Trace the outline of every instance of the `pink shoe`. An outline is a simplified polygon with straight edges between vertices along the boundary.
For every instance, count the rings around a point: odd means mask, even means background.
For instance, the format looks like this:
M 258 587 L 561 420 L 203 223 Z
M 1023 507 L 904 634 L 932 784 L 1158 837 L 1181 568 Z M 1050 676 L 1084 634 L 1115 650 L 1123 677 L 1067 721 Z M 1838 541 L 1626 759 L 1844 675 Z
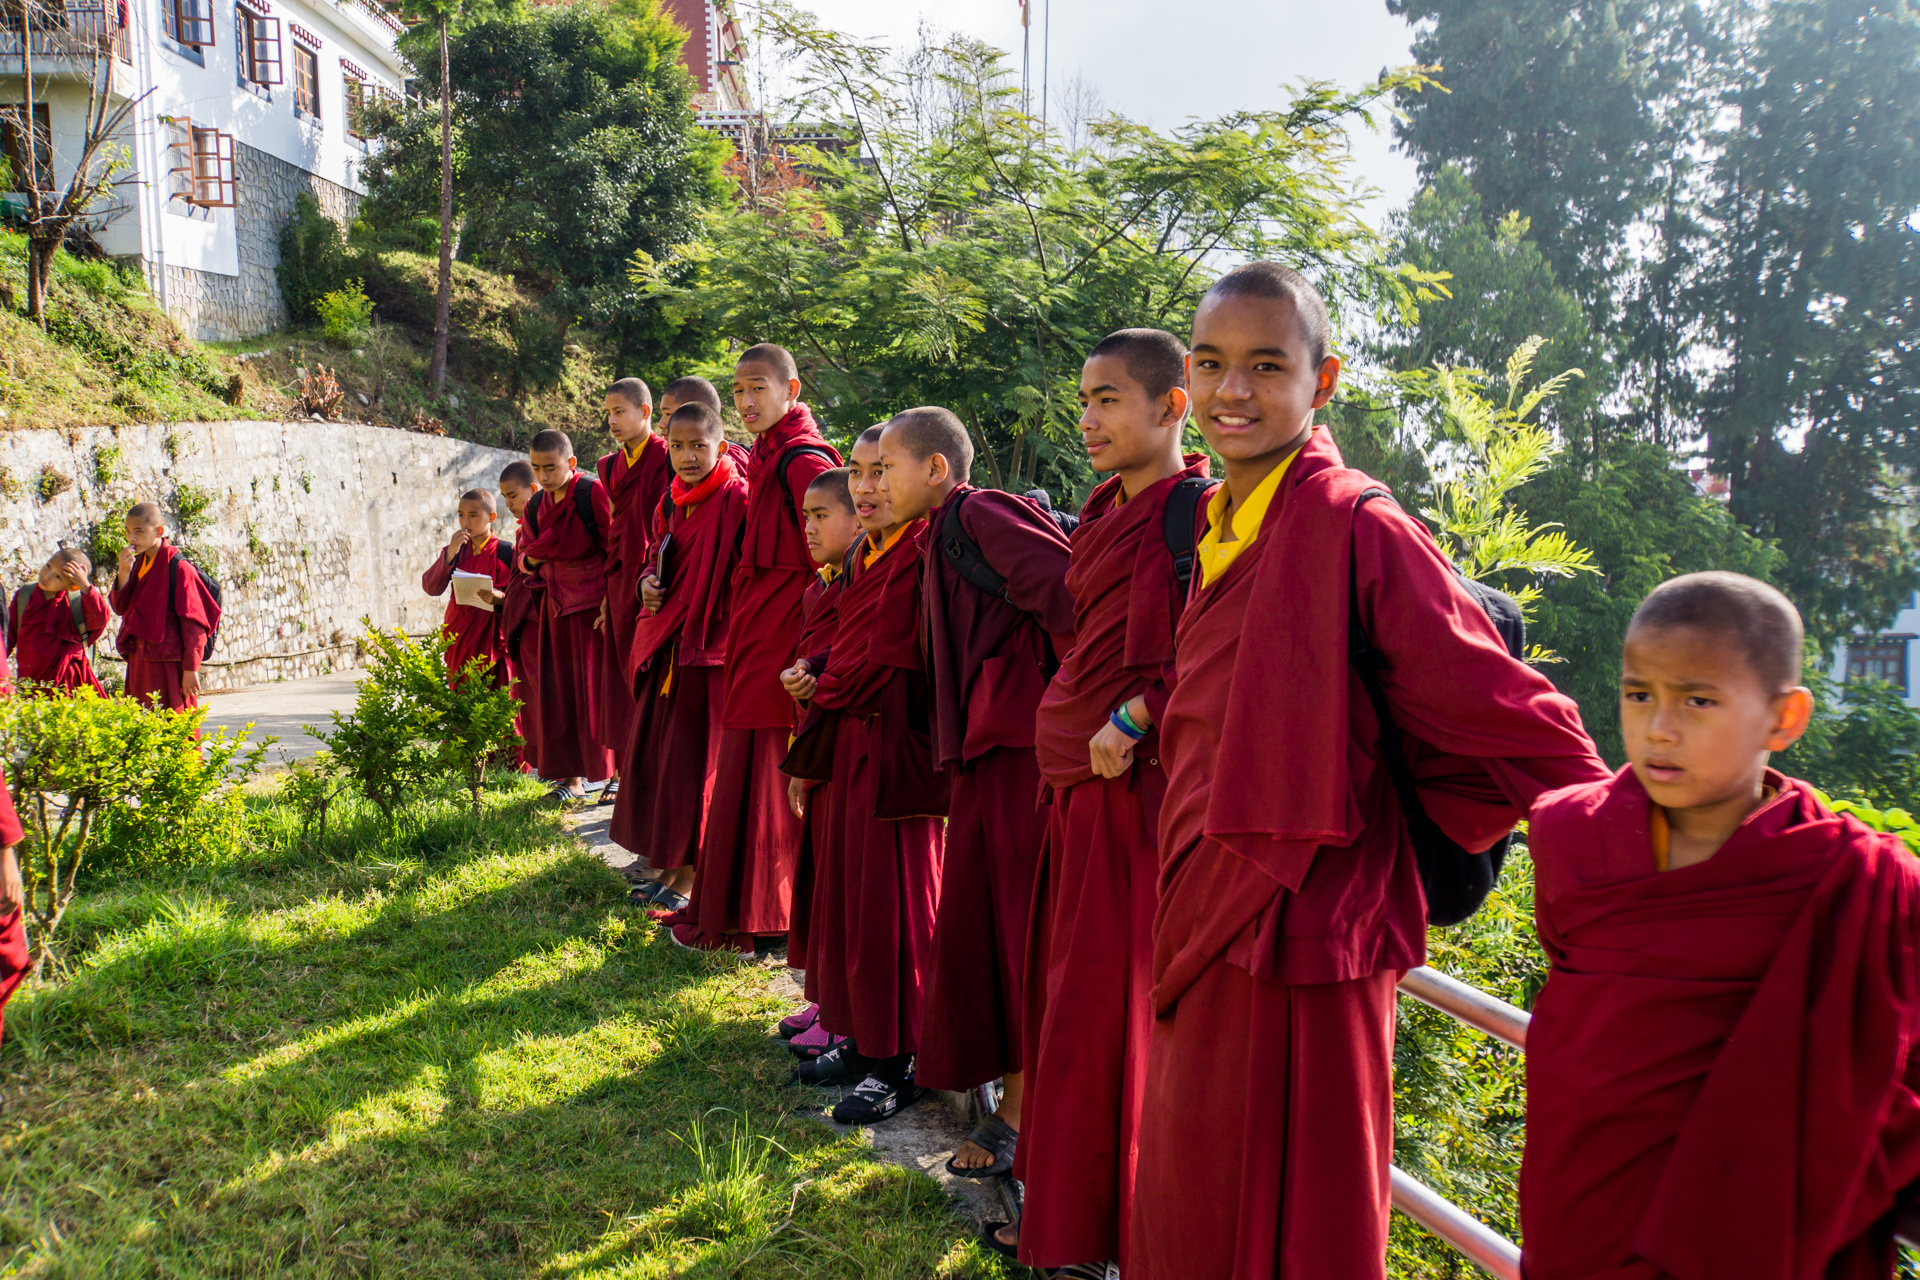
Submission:
M 819 1015 L 819 1004 L 811 1003 L 804 1009 L 781 1019 L 778 1024 L 778 1034 L 784 1038 L 791 1039 L 815 1026 Z
M 804 1060 L 816 1058 L 838 1045 L 846 1042 L 847 1037 L 829 1033 L 817 1022 L 814 1027 L 790 1040 L 788 1046 L 791 1053 L 797 1058 Z

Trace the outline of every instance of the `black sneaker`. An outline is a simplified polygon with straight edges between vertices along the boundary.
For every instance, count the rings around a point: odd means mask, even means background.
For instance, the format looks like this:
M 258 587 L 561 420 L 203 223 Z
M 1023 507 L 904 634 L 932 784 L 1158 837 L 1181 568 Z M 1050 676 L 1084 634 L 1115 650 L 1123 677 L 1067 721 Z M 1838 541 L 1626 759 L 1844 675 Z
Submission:
M 834 1123 L 851 1126 L 871 1125 L 887 1120 L 919 1098 L 921 1091 L 910 1075 L 905 1080 L 896 1080 L 880 1075 L 870 1074 L 833 1108 L 831 1115 Z
M 848 1085 L 863 1080 L 877 1064 L 859 1054 L 851 1039 L 844 1041 L 809 1061 L 802 1062 L 791 1071 L 790 1083 L 824 1086 Z

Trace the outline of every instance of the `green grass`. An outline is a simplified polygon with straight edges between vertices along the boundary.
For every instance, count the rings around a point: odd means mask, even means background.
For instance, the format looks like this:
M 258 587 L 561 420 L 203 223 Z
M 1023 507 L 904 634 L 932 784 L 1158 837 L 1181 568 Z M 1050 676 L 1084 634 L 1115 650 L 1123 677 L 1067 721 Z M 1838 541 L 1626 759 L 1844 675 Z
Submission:
M 363 807 L 336 808 L 326 847 L 301 840 L 292 811 L 264 796 L 256 802 L 263 830 L 249 853 L 225 864 L 160 872 L 109 866 L 73 920 L 64 981 L 24 989 L 8 1008 L 0 1084 L 0 1274 L 42 1277 L 907 1277 L 1000 1275 L 931 1179 L 878 1161 L 860 1137 L 844 1138 L 794 1108 L 819 1101 L 784 1084 L 788 1061 L 765 1037 L 777 1010 L 762 967 L 673 949 L 624 906 L 624 884 L 535 806 L 536 790 L 521 783 L 490 794 L 482 816 L 449 799 L 423 799 L 397 834 L 382 836 Z

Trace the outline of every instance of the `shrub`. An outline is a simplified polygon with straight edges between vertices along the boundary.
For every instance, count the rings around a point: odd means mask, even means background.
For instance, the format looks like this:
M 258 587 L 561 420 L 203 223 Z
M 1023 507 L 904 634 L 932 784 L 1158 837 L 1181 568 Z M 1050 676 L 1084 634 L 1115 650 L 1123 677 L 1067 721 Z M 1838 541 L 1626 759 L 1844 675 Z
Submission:
M 332 418 L 345 394 L 334 373 L 323 366 L 316 365 L 311 369 L 301 369 L 296 398 L 302 411 L 310 415 L 317 415 L 326 419 Z
M 48 502 L 73 487 L 73 478 L 59 471 L 50 465 L 45 465 L 42 470 L 37 488 L 42 502 Z
M 192 538 L 209 529 L 213 523 L 212 509 L 219 496 L 216 492 L 190 483 L 182 483 L 176 489 L 174 500 L 177 522 L 177 532 L 181 538 Z
M 320 211 L 317 200 L 308 192 L 296 195 L 295 206 L 280 237 L 280 258 L 277 275 L 282 295 L 294 323 L 311 323 L 320 319 L 319 304 L 324 297 L 346 286 L 350 263 L 339 225 Z
M 352 345 L 364 340 L 370 332 L 373 304 L 364 291 L 364 281 L 356 279 L 339 289 L 329 292 L 319 299 L 316 309 L 328 339 L 343 345 Z

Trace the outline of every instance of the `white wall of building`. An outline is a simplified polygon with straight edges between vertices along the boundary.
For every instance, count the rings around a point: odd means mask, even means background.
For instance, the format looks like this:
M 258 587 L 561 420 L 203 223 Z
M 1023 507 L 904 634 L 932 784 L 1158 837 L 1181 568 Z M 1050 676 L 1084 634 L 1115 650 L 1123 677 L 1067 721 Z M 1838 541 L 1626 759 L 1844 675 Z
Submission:
M 1863 644 L 1904 646 L 1905 655 L 1904 697 L 1910 706 L 1920 707 L 1920 671 L 1916 671 L 1916 662 L 1920 657 L 1920 604 L 1920 592 L 1908 600 L 1908 606 L 1897 614 L 1887 628 L 1876 636 L 1862 636 L 1836 646 L 1833 661 L 1828 673 L 1830 679 L 1839 682 L 1845 679 L 1849 671 L 1854 647 Z

